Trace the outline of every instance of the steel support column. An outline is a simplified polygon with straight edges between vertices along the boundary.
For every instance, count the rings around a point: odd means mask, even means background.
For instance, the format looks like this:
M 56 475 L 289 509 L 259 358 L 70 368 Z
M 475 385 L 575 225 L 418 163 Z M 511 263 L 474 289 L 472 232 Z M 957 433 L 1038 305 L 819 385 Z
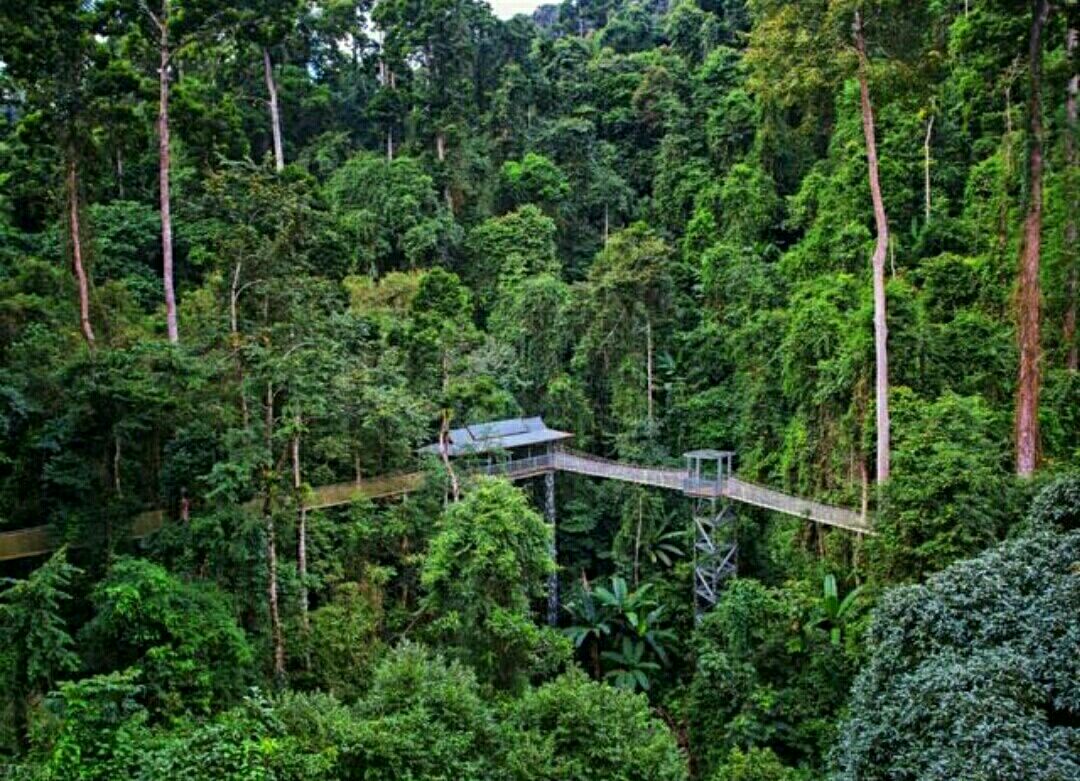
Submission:
M 734 523 L 735 514 L 730 502 L 715 498 L 696 498 L 694 506 L 694 593 L 695 615 L 698 620 L 716 604 L 724 581 L 736 574 L 737 562 L 737 548 Z

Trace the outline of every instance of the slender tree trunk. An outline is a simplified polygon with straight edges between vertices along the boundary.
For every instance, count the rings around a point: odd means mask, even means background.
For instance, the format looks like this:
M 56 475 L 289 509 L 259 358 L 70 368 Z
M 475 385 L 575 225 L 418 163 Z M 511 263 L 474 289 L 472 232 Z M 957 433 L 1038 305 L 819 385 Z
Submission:
M 1077 201 L 1076 180 L 1078 175 L 1076 145 L 1078 110 L 1078 94 L 1080 90 L 1080 77 L 1076 69 L 1075 54 L 1080 32 L 1073 26 L 1067 33 L 1067 45 L 1068 59 L 1072 70 L 1068 84 L 1066 103 L 1066 204 L 1067 212 L 1066 235 L 1066 249 L 1068 261 L 1067 280 L 1067 298 L 1064 327 L 1064 342 L 1066 346 L 1066 369 L 1075 373 L 1080 367 L 1080 346 L 1077 342 L 1077 316 L 1079 279 L 1078 257 Z
M 863 522 L 866 523 L 869 516 L 869 476 L 866 461 L 864 456 L 861 453 L 858 458 L 860 475 L 861 489 L 860 511 Z
M 264 510 L 267 540 L 268 582 L 268 601 L 271 623 L 273 650 L 273 665 L 274 677 L 278 683 L 283 682 L 285 677 L 285 648 L 279 606 L 278 583 L 278 566 L 276 546 L 276 534 L 272 512 L 271 512 L 268 487 L 268 492 Z
M 437 158 L 440 164 L 446 162 L 448 152 L 447 149 L 447 142 L 445 134 L 440 130 L 435 137 Z M 454 204 L 453 197 L 449 181 L 444 187 L 444 199 L 450 212 L 454 213 Z
M 285 678 L 285 647 L 280 612 L 278 586 L 278 564 L 276 544 L 276 532 L 272 509 L 272 464 L 268 464 L 267 471 L 263 512 L 265 524 L 267 551 L 268 574 L 267 593 L 270 616 L 273 651 L 273 669 L 276 682 L 282 684 Z M 274 401 L 273 385 L 267 382 L 265 405 L 265 429 L 264 436 L 268 459 L 272 462 L 272 433 L 274 421 L 273 405 Z
M 245 391 L 243 386 L 244 380 L 243 358 L 240 348 L 240 336 L 238 324 L 238 303 L 241 290 L 240 279 L 242 268 L 242 261 L 238 261 L 235 266 L 230 287 L 230 346 L 233 351 L 236 365 L 236 378 L 239 391 L 243 427 L 246 431 L 250 424 L 250 415 Z
M 1016 416 L 1016 443 L 1017 473 L 1023 477 L 1031 477 L 1037 466 L 1040 454 L 1040 439 L 1038 415 L 1041 380 L 1041 345 L 1040 330 L 1041 308 L 1040 271 L 1043 194 L 1042 189 L 1043 172 L 1042 115 L 1042 36 L 1049 14 L 1049 0 L 1032 0 L 1032 23 L 1029 43 L 1028 166 L 1029 189 L 1026 215 L 1021 245 L 1017 299 L 1017 330 L 1020 354 Z
M 932 133 L 935 117 L 931 116 L 928 122 L 924 144 L 924 197 L 925 221 L 926 225 L 930 225 L 932 206 L 931 177 L 931 147 Z
M 121 474 L 121 444 L 119 436 L 114 433 L 113 468 L 113 479 L 115 495 L 119 498 L 123 498 Z
M 395 150 L 394 129 L 393 118 L 391 115 L 387 130 L 387 155 L 389 163 L 394 160 Z M 392 68 L 385 66 L 386 70 L 387 88 L 393 92 L 396 88 L 396 77 Z
M 297 551 L 297 561 L 298 575 L 300 582 L 300 603 L 303 628 L 308 629 L 308 617 L 309 597 L 307 585 L 307 545 L 306 508 L 301 494 L 302 482 L 300 455 L 300 438 L 299 429 L 301 421 L 298 415 L 295 421 L 297 430 L 292 439 L 293 485 L 297 503 L 298 528 Z
M 179 336 L 174 282 L 170 179 L 171 158 L 169 124 L 169 66 L 170 56 L 168 28 L 169 0 L 162 0 L 162 12 L 159 24 L 159 111 L 158 119 L 159 153 L 159 196 L 162 233 L 163 272 L 168 340 L 175 344 L 179 342 Z
M 71 245 L 73 270 L 77 283 L 79 299 L 80 328 L 91 351 L 95 346 L 95 337 L 90 319 L 89 304 L 89 284 L 83 260 L 81 229 L 79 210 L 79 184 L 75 154 L 72 150 L 68 166 L 69 228 Z
M 885 271 L 889 242 L 889 228 L 880 186 L 874 118 L 868 83 L 869 67 L 860 12 L 856 12 L 854 30 L 858 61 L 858 78 L 860 90 L 862 120 L 867 151 L 868 171 L 877 235 L 873 258 L 874 316 L 876 373 L 877 474 L 877 481 L 880 485 L 888 480 L 890 472 L 890 423 L 888 399 L 889 395 Z
M 555 496 L 555 470 L 550 470 L 545 473 L 544 479 L 545 497 L 544 507 L 546 519 L 551 528 L 550 555 L 554 564 L 558 566 L 557 522 Z M 558 624 L 560 599 L 558 574 L 557 569 L 549 576 L 548 583 L 547 606 L 547 617 L 549 626 L 556 627 Z
M 650 427 L 654 422 L 654 375 L 653 354 L 654 350 L 651 318 L 646 317 L 646 350 L 647 354 L 646 359 L 647 381 L 647 417 Z
M 637 589 L 640 583 L 640 552 L 643 521 L 642 500 L 640 492 L 638 495 L 638 515 L 635 534 L 633 569 L 634 588 Z
M 269 99 L 269 106 L 271 122 L 275 165 L 275 170 L 281 172 L 285 165 L 283 149 L 280 112 L 277 86 L 274 78 L 272 61 L 268 46 L 263 48 L 263 55 L 264 73 Z
M 116 150 L 116 168 L 117 194 L 119 199 L 124 200 L 125 196 L 124 180 L 124 163 L 122 150 L 114 138 L 114 143 L 117 143 Z
M 441 458 L 447 471 L 451 482 L 452 498 L 456 503 L 460 498 L 460 485 L 455 471 L 452 465 L 449 455 L 449 413 L 444 411 L 442 417 L 439 439 L 439 448 Z

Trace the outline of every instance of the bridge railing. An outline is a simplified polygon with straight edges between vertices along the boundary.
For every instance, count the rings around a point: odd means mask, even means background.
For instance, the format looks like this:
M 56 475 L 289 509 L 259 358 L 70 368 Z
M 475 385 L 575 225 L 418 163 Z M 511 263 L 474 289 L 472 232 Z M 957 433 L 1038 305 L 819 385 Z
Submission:
M 862 514 L 855 511 L 790 495 L 780 491 L 732 477 L 724 482 L 724 495 L 742 502 L 775 511 L 858 532 L 871 533 L 870 526 Z
M 686 476 L 686 469 L 657 466 L 638 466 L 579 452 L 566 448 L 561 448 L 556 451 L 555 467 L 564 471 L 646 485 L 678 490 Z
M 724 485 L 726 482 L 726 478 L 700 478 L 684 477 L 681 482 L 681 487 L 684 493 L 692 496 L 707 497 L 717 497 L 723 494 Z
M 541 455 L 482 464 L 470 465 L 465 470 L 472 474 L 480 474 L 497 476 L 515 476 L 525 473 L 531 473 L 555 469 L 555 457 L 553 453 L 546 453 Z

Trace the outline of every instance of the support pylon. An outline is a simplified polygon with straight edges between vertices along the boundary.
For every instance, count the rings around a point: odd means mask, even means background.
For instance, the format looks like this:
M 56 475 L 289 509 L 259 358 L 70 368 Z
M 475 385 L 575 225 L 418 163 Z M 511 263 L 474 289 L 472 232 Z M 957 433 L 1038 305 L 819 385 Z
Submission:
M 716 605 L 722 585 L 729 578 L 735 576 L 737 569 L 737 543 L 735 535 L 735 513 L 730 502 L 721 498 L 700 498 L 694 498 L 694 590 L 695 616 L 699 620 Z

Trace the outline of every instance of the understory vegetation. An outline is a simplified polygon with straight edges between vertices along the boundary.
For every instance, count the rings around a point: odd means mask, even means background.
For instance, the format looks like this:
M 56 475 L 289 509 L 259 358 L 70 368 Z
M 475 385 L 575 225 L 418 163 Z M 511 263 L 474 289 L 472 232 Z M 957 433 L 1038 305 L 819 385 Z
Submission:
M 364 781 L 819 781 L 1080 780 L 1080 374 L 1078 367 L 1077 2 L 1042 0 L 570 0 L 504 21 L 483 0 L 0 0 L 0 778 L 17 780 Z M 683 493 L 559 472 L 550 507 L 544 476 L 513 482 L 421 450 L 464 424 L 534 416 L 573 436 L 571 447 L 625 463 L 677 467 L 694 448 L 733 450 L 739 478 L 861 513 L 870 535 L 737 504 L 723 542 L 737 544 L 737 576 L 724 581 L 714 605 L 695 604 L 695 505 Z M 560 595 L 554 623 L 547 621 L 552 583 Z

